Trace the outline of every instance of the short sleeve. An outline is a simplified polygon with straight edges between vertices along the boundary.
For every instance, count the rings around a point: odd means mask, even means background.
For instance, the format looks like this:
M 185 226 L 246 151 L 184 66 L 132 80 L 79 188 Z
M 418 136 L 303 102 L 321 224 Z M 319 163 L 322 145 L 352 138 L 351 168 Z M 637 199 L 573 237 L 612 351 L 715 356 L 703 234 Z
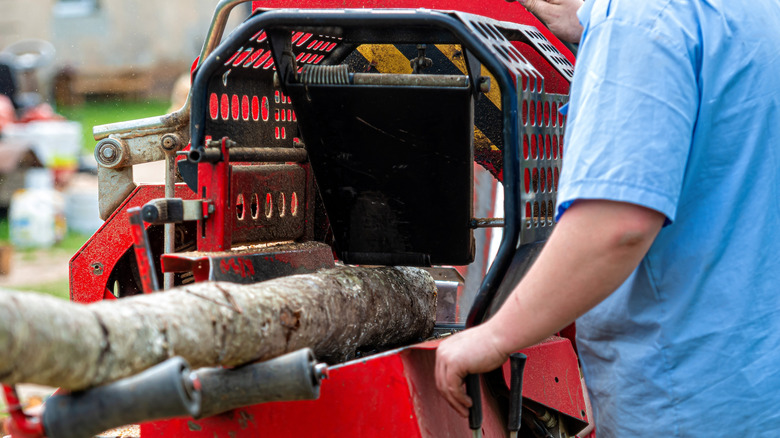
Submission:
M 693 36 L 697 25 L 693 19 L 689 26 L 684 23 L 686 17 L 676 17 L 677 23 L 668 26 L 665 21 L 665 5 L 642 0 L 618 2 L 591 0 L 594 4 L 579 13 L 585 29 L 573 80 L 564 145 L 564 157 L 558 196 L 557 218 L 577 199 L 603 199 L 632 203 L 656 210 L 664 214 L 669 222 L 674 219 L 684 179 L 699 102 L 697 79 L 698 49 Z M 619 13 L 609 8 L 626 8 Z

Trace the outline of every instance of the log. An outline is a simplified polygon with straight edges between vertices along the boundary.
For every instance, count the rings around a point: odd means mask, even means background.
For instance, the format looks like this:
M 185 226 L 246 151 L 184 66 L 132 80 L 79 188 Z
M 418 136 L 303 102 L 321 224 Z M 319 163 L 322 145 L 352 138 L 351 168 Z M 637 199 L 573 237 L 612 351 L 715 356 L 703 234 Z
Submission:
M 270 358 L 305 347 L 311 347 L 319 359 L 333 363 L 354 357 L 358 350 L 366 348 L 387 348 L 417 341 L 430 335 L 434 326 L 436 294 L 434 281 L 426 271 L 414 268 L 375 268 L 341 267 L 311 274 L 291 276 L 249 285 L 220 282 L 197 283 L 158 293 L 84 305 L 30 293 L 0 293 L 0 382 L 7 384 L 36 383 L 74 391 L 104 384 L 132 375 L 174 356 L 184 357 L 193 368 L 208 366 L 234 366 Z

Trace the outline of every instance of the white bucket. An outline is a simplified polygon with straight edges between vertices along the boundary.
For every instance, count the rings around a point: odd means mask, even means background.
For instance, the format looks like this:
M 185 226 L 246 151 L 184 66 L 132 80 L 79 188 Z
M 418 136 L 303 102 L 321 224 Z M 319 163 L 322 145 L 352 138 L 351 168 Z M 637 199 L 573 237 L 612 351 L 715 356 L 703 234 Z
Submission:
M 64 201 L 62 195 L 55 190 L 39 189 L 26 189 L 15 192 L 11 199 L 9 211 L 9 227 L 11 244 L 19 248 L 50 247 L 59 241 L 64 237 L 66 229 L 64 210 Z
M 10 140 L 16 140 L 31 144 L 39 160 L 47 167 L 55 167 L 63 165 L 72 165 L 77 163 L 82 141 L 82 128 L 80 122 L 70 121 L 34 121 L 28 123 L 10 124 L 3 127 L 3 137 Z

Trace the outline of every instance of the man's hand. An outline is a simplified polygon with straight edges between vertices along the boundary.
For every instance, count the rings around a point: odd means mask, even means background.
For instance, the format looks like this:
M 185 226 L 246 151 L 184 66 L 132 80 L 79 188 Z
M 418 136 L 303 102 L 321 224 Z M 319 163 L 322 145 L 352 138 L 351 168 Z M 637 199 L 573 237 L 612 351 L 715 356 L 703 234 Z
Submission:
M 490 327 L 487 323 L 457 334 L 443 341 L 438 348 L 436 354 L 436 384 L 438 389 L 448 402 L 461 416 L 468 417 L 468 408 L 472 406 L 472 401 L 467 395 L 464 387 L 463 380 L 468 374 L 476 374 L 488 372 L 497 368 L 507 361 L 509 353 L 500 351 L 496 340 L 490 332 Z
M 518 0 L 525 8 L 546 24 L 549 29 L 561 40 L 572 43 L 578 43 L 583 32 L 583 28 L 579 22 L 576 12 L 584 2 L 581 0 Z

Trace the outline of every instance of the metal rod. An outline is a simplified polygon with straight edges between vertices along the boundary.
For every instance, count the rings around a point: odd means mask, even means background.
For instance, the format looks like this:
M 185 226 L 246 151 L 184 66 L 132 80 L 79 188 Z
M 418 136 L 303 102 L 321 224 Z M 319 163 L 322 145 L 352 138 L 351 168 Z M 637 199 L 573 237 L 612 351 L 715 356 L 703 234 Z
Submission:
M 175 191 L 176 155 L 172 154 L 166 154 L 166 161 L 165 184 L 165 198 L 171 198 L 175 197 Z M 175 250 L 175 223 L 166 223 L 164 226 L 164 254 L 172 254 Z M 174 273 L 165 271 L 163 281 L 163 290 L 174 288 Z
M 450 87 L 465 88 L 469 86 L 468 76 L 460 75 L 406 74 L 387 74 L 365 73 L 354 73 L 352 76 L 354 85 L 378 85 L 401 86 L 436 87 Z
M 469 224 L 471 228 L 477 228 L 500 227 L 504 227 L 504 218 L 472 218 Z

